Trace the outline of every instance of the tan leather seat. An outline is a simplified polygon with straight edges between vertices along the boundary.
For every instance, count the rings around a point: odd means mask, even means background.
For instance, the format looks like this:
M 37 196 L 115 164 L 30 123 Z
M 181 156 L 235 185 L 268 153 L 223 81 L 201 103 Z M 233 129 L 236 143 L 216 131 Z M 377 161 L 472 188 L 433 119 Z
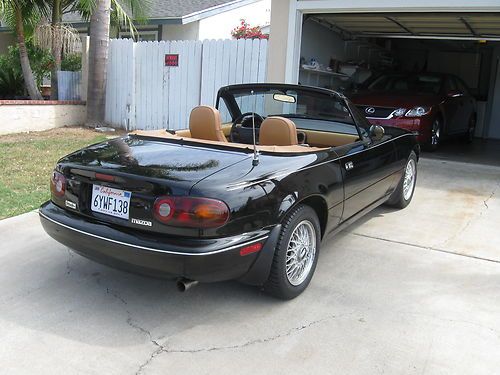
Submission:
M 223 133 L 221 126 L 220 114 L 218 110 L 209 106 L 197 106 L 191 112 L 189 122 L 190 135 L 193 138 L 205 140 L 227 142 L 227 140 Z
M 295 124 L 290 120 L 284 117 L 272 116 L 274 117 L 269 117 L 264 120 L 261 125 L 259 135 L 259 145 L 278 146 L 291 146 L 298 145 L 297 133 Z

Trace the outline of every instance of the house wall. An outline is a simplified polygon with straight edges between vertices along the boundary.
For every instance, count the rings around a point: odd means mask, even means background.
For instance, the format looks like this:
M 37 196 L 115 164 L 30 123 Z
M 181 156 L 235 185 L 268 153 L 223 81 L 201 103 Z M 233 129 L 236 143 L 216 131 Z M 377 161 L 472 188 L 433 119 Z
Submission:
M 268 82 L 285 82 L 285 69 L 287 50 L 288 34 L 290 3 L 296 0 L 272 0 L 271 15 L 271 31 L 269 41 L 267 75 Z
M 176 24 L 172 25 L 163 25 L 162 29 L 162 33 L 161 40 L 199 40 L 199 35 L 200 21 L 195 21 L 187 24 L 179 25 Z
M 10 44 L 11 45 L 15 44 L 15 37 L 12 33 L 8 32 L 0 32 L 0 54 L 3 54 L 7 52 L 7 48 Z
M 303 40 L 301 52 L 301 57 L 304 57 L 307 63 L 309 63 L 310 59 L 314 58 L 321 64 L 328 66 L 331 58 L 343 61 L 345 60 L 345 44 L 338 34 L 333 32 L 327 28 L 311 20 L 307 20 L 303 26 Z
M 50 104 L 49 100 L 42 104 L 33 104 L 39 101 L 0 101 L 0 117 L 2 120 L 0 127 L 0 135 L 32 131 L 38 131 L 47 130 L 60 127 L 81 125 L 85 123 L 86 111 L 86 106 L 82 104 Z
M 244 19 L 252 26 L 264 26 L 270 24 L 271 6 L 271 0 L 263 0 L 250 4 L 231 10 L 200 20 L 199 37 L 200 40 L 209 39 L 226 39 L 231 38 L 231 31 L 240 24 L 240 20 Z

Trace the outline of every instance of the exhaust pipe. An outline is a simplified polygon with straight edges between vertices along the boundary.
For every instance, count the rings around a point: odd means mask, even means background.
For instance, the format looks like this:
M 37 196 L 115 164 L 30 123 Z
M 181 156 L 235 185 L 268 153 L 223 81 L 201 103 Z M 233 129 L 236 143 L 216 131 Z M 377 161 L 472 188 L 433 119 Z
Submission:
M 184 292 L 198 284 L 198 281 L 194 280 L 190 280 L 185 278 L 181 278 L 177 280 L 176 285 L 179 292 Z

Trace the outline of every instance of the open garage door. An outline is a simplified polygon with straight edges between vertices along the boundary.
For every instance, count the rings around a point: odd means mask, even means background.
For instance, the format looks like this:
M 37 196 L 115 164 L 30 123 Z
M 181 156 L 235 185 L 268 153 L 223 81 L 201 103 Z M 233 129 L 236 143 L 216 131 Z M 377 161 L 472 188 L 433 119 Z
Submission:
M 347 97 L 361 89 L 365 89 L 381 75 L 420 74 L 421 86 L 426 90 L 437 90 L 438 83 L 456 105 L 455 113 L 441 114 L 441 135 L 451 137 L 467 130 L 465 121 L 475 121 L 474 137 L 486 139 L 500 139 L 500 13 L 470 12 L 437 13 L 415 12 L 379 12 L 375 13 L 326 13 L 304 14 L 302 28 L 300 55 L 299 83 L 331 88 L 345 92 Z M 362 110 L 376 111 L 373 113 L 366 113 L 372 122 L 391 124 L 388 120 L 398 110 L 404 114 L 417 107 L 424 112 L 431 104 L 425 101 L 417 105 L 415 95 L 405 103 L 387 103 L 374 97 L 356 100 L 355 94 L 352 98 Z M 408 117 L 404 125 L 418 133 L 417 121 Z M 475 110 L 463 109 L 469 103 L 457 97 L 472 97 Z M 403 91 L 404 86 L 412 82 L 395 83 L 395 91 Z M 432 130 L 430 123 L 425 131 L 429 142 Z M 430 82 L 434 80 L 438 82 L 434 87 Z
M 500 13 L 380 13 L 366 14 L 336 14 L 318 15 L 317 18 L 335 27 L 340 31 L 346 34 L 369 37 L 375 37 L 441 39 L 478 40 L 500 41 Z

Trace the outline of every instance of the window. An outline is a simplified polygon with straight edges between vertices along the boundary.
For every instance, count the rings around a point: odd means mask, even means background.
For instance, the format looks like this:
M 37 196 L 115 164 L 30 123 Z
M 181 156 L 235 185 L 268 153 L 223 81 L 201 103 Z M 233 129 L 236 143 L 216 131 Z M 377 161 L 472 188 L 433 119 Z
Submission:
M 426 93 L 437 94 L 440 92 L 443 80 L 441 76 L 429 74 L 418 74 L 414 75 L 384 75 L 375 80 L 369 87 L 370 90 L 384 92 L 393 91 L 397 92 Z

